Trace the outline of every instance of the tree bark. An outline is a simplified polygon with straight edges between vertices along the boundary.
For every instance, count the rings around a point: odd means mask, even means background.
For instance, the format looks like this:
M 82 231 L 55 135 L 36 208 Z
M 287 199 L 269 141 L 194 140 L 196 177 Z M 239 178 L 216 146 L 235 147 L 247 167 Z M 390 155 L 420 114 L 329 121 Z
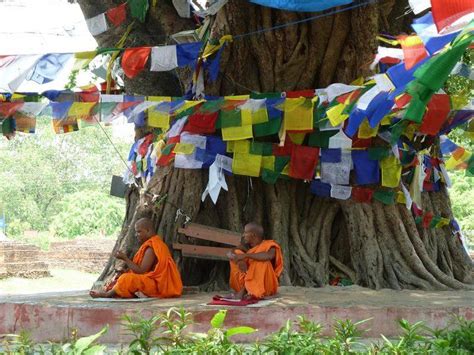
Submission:
M 137 249 L 133 226 L 138 217 L 151 216 L 158 231 L 168 245 L 180 238 L 176 231 L 187 216 L 194 222 L 240 232 L 244 223 L 255 220 L 263 225 L 267 234 L 282 246 L 285 266 L 281 281 L 284 285 L 319 286 L 327 284 L 331 276 L 340 275 L 351 279 L 354 283 L 371 288 L 416 289 L 473 289 L 473 264 L 457 238 L 453 237 L 449 227 L 437 229 L 424 229 L 415 224 L 413 214 L 402 205 L 387 206 L 377 202 L 369 204 L 320 198 L 310 194 L 309 185 L 301 181 L 278 181 L 275 185 L 265 184 L 259 179 L 238 176 L 226 177 L 230 191 L 221 194 L 215 207 L 209 200 L 201 202 L 201 194 L 207 183 L 207 172 L 168 168 L 159 169 L 147 187 L 132 188 L 127 195 L 127 214 L 115 248 L 132 253 Z M 358 77 L 370 75 L 369 66 L 377 47 L 376 36 L 381 32 L 397 34 L 411 21 L 407 16 L 397 20 L 407 6 L 407 1 L 388 1 L 279 29 L 236 39 L 223 52 L 219 78 L 206 86 L 206 94 L 215 95 L 246 94 L 250 92 L 275 92 L 324 87 L 334 82 L 349 83 Z M 286 12 L 253 5 L 246 1 L 231 0 L 213 19 L 211 38 L 217 38 L 225 34 L 240 35 L 280 24 L 303 19 L 315 14 Z M 160 1 L 158 7 L 150 9 L 147 23 L 136 27 L 127 46 L 164 44 L 159 36 L 190 28 L 189 20 L 180 19 L 168 3 Z M 185 258 L 176 255 L 186 285 L 199 285 L 206 290 L 227 287 L 228 264 Z M 158 74 L 145 71 L 137 78 L 126 82 L 127 92 L 145 95 L 178 95 L 184 86 L 178 83 L 189 81 L 189 72 L 179 71 L 179 77 L 169 73 Z M 426 210 L 452 218 L 448 192 L 444 190 L 439 192 L 422 193 Z M 81 4 L 87 16 L 93 16 L 111 7 L 112 1 L 103 2 L 108 5 L 99 8 L 96 2 L 83 0 Z M 106 280 L 112 276 L 116 261 L 112 257 L 98 280 Z M 104 46 L 117 39 L 120 31 L 116 30 L 98 41 Z M 164 197 L 158 205 L 153 199 L 154 195 Z

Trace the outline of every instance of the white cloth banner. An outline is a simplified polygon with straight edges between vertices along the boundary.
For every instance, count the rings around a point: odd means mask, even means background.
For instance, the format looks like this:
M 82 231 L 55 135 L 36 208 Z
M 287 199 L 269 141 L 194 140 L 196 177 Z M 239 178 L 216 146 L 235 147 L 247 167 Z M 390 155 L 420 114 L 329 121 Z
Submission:
M 197 135 L 188 133 L 189 132 L 184 132 L 183 134 L 182 132 L 180 139 L 180 143 L 185 143 L 194 145 L 196 148 L 205 149 L 206 149 L 206 144 L 207 140 L 206 136 Z
M 221 189 L 228 190 L 228 187 L 225 179 L 225 175 L 223 173 L 223 169 L 215 162 L 209 167 L 209 180 L 207 185 L 200 199 L 204 202 L 204 201 L 208 194 L 215 205 L 217 201 L 221 190 Z
M 176 45 L 171 45 L 167 46 L 162 46 L 152 47 L 151 52 L 151 58 L 150 71 L 168 71 L 173 69 L 178 66 L 178 61 L 177 56 Z
M 381 92 L 380 88 L 377 85 L 372 88 L 363 94 L 359 99 L 357 104 L 357 108 L 361 110 L 366 110 L 368 107 L 371 101 Z

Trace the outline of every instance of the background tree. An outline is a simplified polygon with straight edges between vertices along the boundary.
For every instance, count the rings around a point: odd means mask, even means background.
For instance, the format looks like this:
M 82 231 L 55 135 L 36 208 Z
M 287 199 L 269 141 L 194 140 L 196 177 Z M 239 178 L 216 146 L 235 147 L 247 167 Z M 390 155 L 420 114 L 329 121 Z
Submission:
M 472 288 L 472 262 L 449 227 L 438 229 L 424 229 L 416 224 L 410 211 L 401 205 L 386 206 L 378 202 L 369 204 L 318 198 L 310 193 L 309 186 L 301 181 L 279 181 L 274 185 L 265 184 L 259 179 L 236 176 L 227 179 L 229 191 L 221 195 L 216 206 L 207 200 L 201 204 L 201 194 L 207 183 L 207 172 L 168 168 L 159 169 L 146 189 L 167 199 L 157 206 L 147 195 L 133 188 L 128 194 L 126 219 L 115 248 L 131 252 L 137 247 L 133 227 L 134 221 L 141 216 L 152 216 L 159 233 L 169 244 L 177 238 L 177 229 L 183 221 L 182 217 L 174 221 L 178 207 L 195 222 L 241 232 L 243 223 L 252 220 L 262 223 L 268 235 L 281 244 L 285 257 L 285 268 L 281 282 L 287 285 L 320 286 L 326 284 L 334 271 L 349 276 L 356 284 L 377 289 L 382 288 L 451 289 Z M 213 95 L 246 94 L 251 91 L 272 92 L 324 87 L 334 82 L 349 83 L 358 77 L 370 75 L 368 67 L 377 48 L 376 36 L 382 32 L 397 34 L 408 29 L 409 17 L 404 15 L 408 7 L 406 1 L 384 1 L 363 7 L 234 41 L 223 53 L 219 78 L 216 83 L 207 86 L 206 93 Z M 226 34 L 237 35 L 308 17 L 313 14 L 286 12 L 253 5 L 246 1 L 232 0 L 212 19 L 211 39 Z M 136 24 L 125 46 L 155 45 L 164 44 L 162 36 L 194 27 L 190 21 L 179 18 L 169 1 L 160 1 L 155 7 L 151 7 L 145 24 Z M 175 95 L 183 92 L 179 82 L 186 81 L 185 73 L 152 73 L 145 71 L 137 78 L 126 82 L 125 88 L 128 93 L 147 95 Z M 225 263 L 186 259 L 180 261 L 185 284 L 202 284 L 205 289 L 226 287 Z M 436 214 L 453 217 L 447 192 L 444 188 L 440 193 L 423 193 L 423 207 Z M 114 6 L 117 2 L 80 0 L 85 16 L 90 18 Z M 102 46 L 111 46 L 123 32 L 123 28 L 110 31 L 98 39 Z M 103 281 L 112 275 L 115 261 L 111 259 L 100 277 Z

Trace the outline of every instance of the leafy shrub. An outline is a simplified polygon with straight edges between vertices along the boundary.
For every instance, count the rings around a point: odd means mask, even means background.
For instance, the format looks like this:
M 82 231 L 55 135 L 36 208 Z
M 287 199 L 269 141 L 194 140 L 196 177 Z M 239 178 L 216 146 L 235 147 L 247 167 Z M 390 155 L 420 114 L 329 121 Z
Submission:
M 65 195 L 60 202 L 61 208 L 61 212 L 54 216 L 50 227 L 52 232 L 60 237 L 69 238 L 73 238 L 77 236 L 90 234 L 101 230 L 108 235 L 119 233 L 123 220 L 123 204 L 118 200 L 103 193 L 91 190 L 87 190 Z

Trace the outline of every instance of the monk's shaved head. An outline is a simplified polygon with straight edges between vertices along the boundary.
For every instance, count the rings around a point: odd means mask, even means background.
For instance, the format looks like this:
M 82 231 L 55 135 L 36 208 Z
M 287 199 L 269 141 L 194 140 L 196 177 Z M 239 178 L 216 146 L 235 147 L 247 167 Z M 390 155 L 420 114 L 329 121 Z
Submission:
M 134 224 L 137 226 L 143 227 L 142 228 L 147 230 L 154 231 L 154 228 L 152 220 L 148 218 L 141 218 Z
M 251 222 L 247 224 L 246 224 L 244 228 L 246 232 L 254 233 L 254 234 L 262 239 L 263 239 L 264 235 L 264 231 L 263 227 L 259 224 L 255 222 Z

